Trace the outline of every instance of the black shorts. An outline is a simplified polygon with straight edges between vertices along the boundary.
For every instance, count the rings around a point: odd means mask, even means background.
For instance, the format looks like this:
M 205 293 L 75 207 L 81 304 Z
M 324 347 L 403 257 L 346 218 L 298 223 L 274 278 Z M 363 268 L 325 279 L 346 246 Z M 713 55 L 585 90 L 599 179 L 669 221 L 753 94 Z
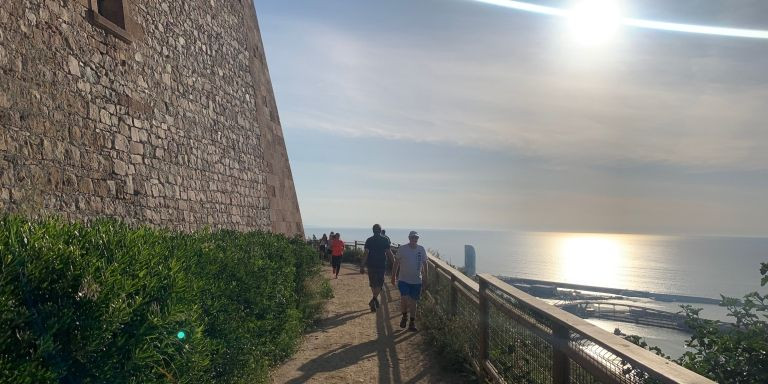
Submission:
M 383 287 L 384 281 L 385 269 L 373 269 L 369 268 L 368 271 L 369 285 L 373 288 L 379 288 Z
M 342 256 L 333 256 L 331 260 L 331 263 L 333 267 L 340 268 L 342 260 Z

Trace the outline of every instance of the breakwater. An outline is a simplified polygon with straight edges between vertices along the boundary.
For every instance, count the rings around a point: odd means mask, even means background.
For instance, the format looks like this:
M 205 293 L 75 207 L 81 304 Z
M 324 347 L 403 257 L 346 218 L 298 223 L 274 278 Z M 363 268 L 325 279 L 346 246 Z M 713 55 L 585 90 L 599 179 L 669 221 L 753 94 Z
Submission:
M 551 293 L 553 298 L 557 293 L 558 289 L 576 290 L 603 293 L 628 297 L 646 298 L 666 302 L 677 302 L 697 304 L 711 304 L 716 305 L 720 303 L 720 299 L 704 297 L 685 295 L 670 294 L 646 291 L 602 287 L 540 280 L 511 277 L 499 277 L 507 283 L 525 291 L 535 290 L 537 294 L 534 295 Z

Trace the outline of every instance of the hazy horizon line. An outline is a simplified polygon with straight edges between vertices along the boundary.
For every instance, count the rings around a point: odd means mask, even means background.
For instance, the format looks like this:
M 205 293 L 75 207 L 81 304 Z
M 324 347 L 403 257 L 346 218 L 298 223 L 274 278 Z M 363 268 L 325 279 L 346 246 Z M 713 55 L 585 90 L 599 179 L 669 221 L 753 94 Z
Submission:
M 396 226 L 390 227 L 382 226 L 386 230 L 401 230 L 405 231 L 416 230 L 470 232 L 502 232 L 525 233 L 552 233 L 569 234 L 592 235 L 626 235 L 649 236 L 690 237 L 716 237 L 739 238 L 768 238 L 768 234 L 755 234 L 751 235 L 743 234 L 692 233 L 655 232 L 627 231 L 606 231 L 584 230 L 543 230 L 504 228 L 450 228 L 428 227 L 412 226 L 414 227 L 402 227 Z M 371 230 L 371 226 L 348 226 L 350 225 L 339 226 L 308 224 L 304 224 L 305 233 L 307 229 L 330 229 L 337 228 L 340 230 L 349 229 L 358 230 L 362 229 Z

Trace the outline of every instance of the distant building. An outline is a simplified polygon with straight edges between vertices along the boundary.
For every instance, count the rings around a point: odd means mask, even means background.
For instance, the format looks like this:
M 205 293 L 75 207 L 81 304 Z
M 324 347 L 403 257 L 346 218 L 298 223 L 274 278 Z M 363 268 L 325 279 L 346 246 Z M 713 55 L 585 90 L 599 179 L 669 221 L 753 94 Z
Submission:
M 465 249 L 464 272 L 467 276 L 472 277 L 476 276 L 476 251 L 472 245 L 465 245 Z
M 59 214 L 72 220 L 100 216 L 119 217 L 129 222 L 189 230 L 208 226 L 242 230 L 259 229 L 289 234 L 302 234 L 301 218 L 254 7 L 250 0 L 188 0 L 181 2 L 158 0 L 73 0 L 69 1 L 9 0 L 0 2 L 0 211 L 34 215 Z

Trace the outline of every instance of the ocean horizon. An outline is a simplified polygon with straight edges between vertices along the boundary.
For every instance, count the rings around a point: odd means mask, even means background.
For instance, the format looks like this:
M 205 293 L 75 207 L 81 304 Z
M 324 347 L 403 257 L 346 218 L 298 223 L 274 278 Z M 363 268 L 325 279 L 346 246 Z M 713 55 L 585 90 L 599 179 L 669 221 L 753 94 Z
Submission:
M 495 230 L 420 229 L 419 243 L 429 250 L 438 252 L 441 258 L 456 266 L 464 266 L 464 245 L 473 245 L 477 254 L 476 268 L 478 273 L 490 273 L 496 276 L 523 278 L 602 287 L 719 299 L 722 295 L 740 298 L 752 291 L 766 291 L 760 284 L 760 262 L 768 262 L 768 237 L 648 235 L 644 234 L 550 232 L 530 232 Z M 658 345 L 669 354 L 680 355 L 684 350 L 684 341 L 689 336 L 683 332 L 596 319 L 587 319 L 609 332 L 618 327 L 628 333 L 641 335 L 652 345 Z M 305 235 L 310 238 L 314 235 L 318 238 L 332 230 L 340 233 L 344 242 L 363 241 L 373 234 L 370 228 L 334 228 L 318 226 L 305 226 Z M 725 308 L 710 304 L 691 304 L 702 309 L 701 316 L 727 322 L 732 321 Z M 673 312 L 680 311 L 681 302 L 664 302 L 645 299 L 639 304 L 652 308 Z M 393 243 L 406 243 L 409 229 L 385 228 Z
M 702 235 L 687 236 L 636 234 L 554 232 L 533 232 L 488 230 L 423 229 L 419 243 L 424 247 L 439 253 L 441 258 L 457 266 L 464 266 L 464 245 L 472 245 L 477 252 L 477 273 L 491 273 L 495 275 L 672 294 L 717 298 L 721 295 L 740 297 L 751 291 L 760 290 L 760 262 L 768 262 L 768 238 Z M 311 238 L 313 234 L 318 238 L 332 230 L 341 233 L 344 241 L 363 241 L 372 234 L 370 228 L 337 228 L 305 226 L 305 235 Z M 387 234 L 394 243 L 406 243 L 409 229 L 387 228 Z

